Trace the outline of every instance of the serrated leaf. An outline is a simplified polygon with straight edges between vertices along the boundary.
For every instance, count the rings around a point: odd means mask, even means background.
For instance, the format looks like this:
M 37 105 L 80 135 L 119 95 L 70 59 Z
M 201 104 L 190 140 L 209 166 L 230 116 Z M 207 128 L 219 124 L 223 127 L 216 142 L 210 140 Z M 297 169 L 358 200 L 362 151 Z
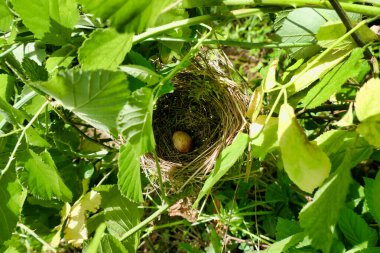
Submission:
M 135 151 L 134 147 L 130 143 L 126 143 L 125 145 L 120 148 L 120 153 L 118 163 L 119 167 L 118 178 L 118 186 L 121 193 L 123 195 L 133 202 L 142 202 L 143 200 L 140 171 L 140 162 L 139 155 Z
M 370 228 L 363 218 L 362 218 L 352 210 L 348 208 L 341 208 L 339 215 L 338 225 L 345 237 L 351 244 L 353 246 L 365 243 L 366 247 L 372 246 L 376 246 L 378 238 L 376 230 Z
M 201 190 L 198 195 L 197 199 L 192 207 L 196 207 L 201 199 L 208 193 L 209 193 L 212 188 L 228 171 L 242 155 L 248 144 L 249 139 L 249 135 L 239 132 L 232 143 L 221 152 L 216 160 L 215 165 L 211 173 L 208 177 Z
M 60 102 L 65 107 L 75 113 L 77 116 L 91 124 L 95 127 L 115 134 L 117 119 L 119 113 L 128 99 L 130 92 L 128 88 L 128 83 L 123 73 L 104 70 L 86 72 L 75 70 L 69 70 L 64 72 L 60 72 L 48 81 L 39 84 L 35 84 L 36 88 L 40 89 Z
M 141 209 L 139 209 L 138 204 L 131 201 L 121 195 L 117 187 L 118 186 L 104 186 L 96 189 L 102 196 L 102 207 L 104 210 L 105 219 L 108 231 L 111 235 L 115 237 L 119 240 L 123 237 L 124 234 L 139 223 L 143 213 Z M 140 240 L 140 233 L 138 232 L 133 235 L 127 238 L 123 243 L 123 244 L 129 252 L 135 252 Z
M 26 27 L 39 39 L 55 45 L 63 45 L 69 42 L 73 28 L 76 24 L 79 18 L 79 13 L 76 2 L 73 0 L 35 0 L 31 1 L 27 0 L 12 0 L 12 3 L 15 10 L 20 16 Z
M 72 197 L 72 194 L 70 190 L 65 184 L 59 174 L 52 158 L 48 151 L 44 151 L 39 154 L 37 154 L 31 150 L 27 151 L 18 158 L 18 174 L 20 181 L 24 187 L 28 189 L 35 197 L 43 199 L 51 199 L 55 197 L 61 200 L 67 201 L 71 201 Z
M 360 60 L 363 56 L 364 49 L 358 48 L 353 50 L 351 56 L 347 60 L 342 63 L 340 63 L 326 74 L 319 82 L 308 91 L 306 96 L 301 100 L 305 108 L 314 108 L 320 105 L 324 102 L 328 100 L 334 93 L 338 92 L 343 84 L 350 78 L 354 77 L 359 74 L 360 68 Z
M 372 78 L 363 85 L 359 91 L 356 96 L 355 103 L 355 109 L 357 116 L 360 121 L 368 121 L 366 120 L 374 121 L 378 120 L 380 117 L 380 79 L 376 78 Z
M 276 227 L 276 240 L 281 240 L 300 232 L 302 232 L 302 230 L 298 223 L 297 222 L 293 220 L 289 220 L 279 217 L 278 220 Z
M 120 252 L 118 253 L 128 253 L 128 252 L 120 241 L 113 236 L 108 234 L 106 234 L 106 235 L 102 237 L 100 244 L 97 251 L 99 253 Z
M 89 38 L 84 41 L 78 52 L 78 59 L 81 64 L 83 70 L 94 70 L 98 69 L 113 70 L 117 70 L 118 66 L 122 63 L 126 55 L 131 49 L 132 45 L 133 34 L 128 33 L 120 34 L 115 30 L 111 28 L 101 29 L 96 30 L 91 34 Z
M 364 178 L 365 182 L 365 198 L 370 212 L 378 224 L 380 224 L 380 200 L 379 196 L 380 188 L 380 173 L 377 173 L 376 179 Z
M 65 67 L 65 68 L 69 67 L 71 63 L 75 57 L 72 55 L 75 51 L 72 45 L 67 45 L 53 52 L 50 56 L 46 61 L 46 66 L 45 64 L 46 69 L 48 72 L 52 72 L 54 70 L 59 67 Z
M 293 108 L 287 104 L 283 104 L 280 109 L 279 120 L 278 135 L 279 143 L 281 151 L 281 155 L 285 170 L 291 180 L 301 189 L 307 192 L 312 193 L 314 189 L 321 185 L 328 176 L 331 168 L 331 164 L 327 155 L 315 144 L 308 141 L 307 137 L 296 119 Z
M 143 66 L 137 65 L 124 65 L 119 67 L 119 69 L 129 75 L 147 84 L 148 86 L 156 84 L 162 79 L 162 76 L 157 73 L 149 68 Z
M 3 175 L 0 179 L 0 225 L 1 229 L 0 238 L 0 244 L 1 244 L 10 238 L 15 228 L 21 212 L 21 209 L 24 203 L 27 193 L 21 186 L 18 181 L 15 173 L 13 169 L 11 169 Z
M 68 242 L 76 247 L 80 247 L 83 243 L 83 241 L 88 239 L 87 229 L 86 224 L 87 216 L 87 212 L 91 212 L 93 213 L 97 211 L 100 206 L 101 200 L 102 198 L 100 194 L 94 191 L 90 191 L 83 196 L 78 200 L 77 200 L 71 208 L 64 231 L 64 237 Z
M 327 252 L 330 248 L 333 236 L 333 233 L 331 229 L 337 222 L 340 208 L 344 205 L 349 186 L 351 182 L 351 177 L 350 166 L 351 164 L 349 152 L 346 152 L 345 157 L 339 167 L 321 187 L 317 191 L 314 196 L 313 201 L 304 206 L 299 215 L 300 224 L 304 231 L 312 241 L 312 245 L 318 249 L 322 249 Z
M 10 31 L 11 26 L 13 19 L 13 15 L 9 9 L 7 5 L 6 0 L 0 0 L 0 32 L 6 32 Z
M 0 114 L 5 120 L 14 125 L 17 125 L 22 122 L 25 118 L 24 114 L 19 110 L 13 107 L 3 99 L 0 96 Z
M 29 145 L 40 147 L 48 148 L 52 146 L 43 138 L 42 138 L 34 128 L 31 127 L 26 130 L 26 139 Z
M 153 132 L 152 123 L 153 113 L 154 99 L 152 90 L 148 88 L 140 88 L 132 93 L 132 94 L 121 111 L 118 117 L 118 130 L 126 139 L 126 141 L 131 143 L 134 148 L 137 155 L 141 155 L 154 150 L 155 146 L 155 142 Z
M 47 81 L 48 79 L 48 73 L 44 67 L 40 66 L 34 61 L 26 57 L 25 56 L 22 62 L 22 66 L 27 77 L 32 81 Z
M 145 29 L 154 25 L 163 8 L 171 2 L 167 0 L 132 0 L 128 1 L 120 0 L 110 0 L 106 1 L 100 0 L 78 0 L 84 7 L 86 11 L 96 15 L 104 20 L 110 20 L 111 25 L 121 32 L 129 32 L 140 33 L 144 31 Z

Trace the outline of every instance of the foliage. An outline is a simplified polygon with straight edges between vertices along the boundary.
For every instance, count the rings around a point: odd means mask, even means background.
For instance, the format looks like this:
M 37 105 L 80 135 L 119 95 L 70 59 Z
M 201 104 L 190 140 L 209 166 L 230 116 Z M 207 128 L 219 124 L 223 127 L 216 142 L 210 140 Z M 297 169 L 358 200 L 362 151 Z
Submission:
M 187 252 L 379 252 L 380 189 L 380 127 L 379 30 L 380 4 L 375 0 L 349 1 L 317 1 L 160 0 L 76 0 L 0 0 L 0 252 L 161 252 L 169 250 Z M 220 112 L 207 115 L 205 123 L 211 130 L 217 121 L 221 129 L 226 128 L 230 119 L 220 122 L 213 117 L 224 113 L 223 108 L 250 100 L 245 112 L 240 112 L 244 126 L 232 130 L 231 136 L 216 135 L 221 152 L 209 141 L 204 153 L 211 154 L 206 170 L 190 176 L 186 171 L 161 171 L 156 129 L 169 126 L 154 126 L 153 116 L 159 117 L 158 102 L 168 93 L 177 91 L 172 81 L 192 69 L 202 70 L 208 73 L 197 73 L 197 80 L 184 79 L 193 90 L 187 96 L 181 95 L 190 113 L 200 99 L 206 115 L 208 95 L 218 100 Z M 241 88 L 248 100 L 228 101 L 209 85 L 207 75 L 221 83 L 230 81 L 241 86 L 227 89 Z M 151 156 L 156 170 L 150 171 L 140 165 L 142 156 Z M 174 174 L 188 177 L 180 192 Z M 215 58 L 204 57 L 207 48 L 220 51 Z M 202 57 L 210 62 L 201 68 L 190 68 L 197 65 Z M 223 70 L 215 68 L 222 57 L 226 63 Z M 180 124 L 192 127 L 191 118 Z M 176 100 L 166 110 L 176 110 Z

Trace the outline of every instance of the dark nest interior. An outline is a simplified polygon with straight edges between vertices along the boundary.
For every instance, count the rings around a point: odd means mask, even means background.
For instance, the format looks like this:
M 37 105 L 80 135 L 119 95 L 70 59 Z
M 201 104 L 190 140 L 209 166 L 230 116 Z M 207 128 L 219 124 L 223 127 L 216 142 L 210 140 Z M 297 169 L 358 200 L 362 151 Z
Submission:
M 198 56 L 190 67 L 177 75 L 172 81 L 175 87 L 174 92 L 163 96 L 157 102 L 153 117 L 153 124 L 157 155 L 164 180 L 169 181 L 174 191 L 181 191 L 186 185 L 203 182 L 206 176 L 211 170 L 221 150 L 232 142 L 237 133 L 245 127 L 245 115 L 248 99 L 245 90 L 245 86 L 234 82 L 228 73 L 229 68 L 221 55 L 217 56 L 213 53 L 213 60 Z M 172 141 L 172 136 L 175 131 L 183 131 L 191 136 L 193 143 L 191 151 L 184 154 L 176 150 Z M 142 166 L 149 178 L 157 173 L 157 166 L 154 157 L 150 154 L 142 158 Z

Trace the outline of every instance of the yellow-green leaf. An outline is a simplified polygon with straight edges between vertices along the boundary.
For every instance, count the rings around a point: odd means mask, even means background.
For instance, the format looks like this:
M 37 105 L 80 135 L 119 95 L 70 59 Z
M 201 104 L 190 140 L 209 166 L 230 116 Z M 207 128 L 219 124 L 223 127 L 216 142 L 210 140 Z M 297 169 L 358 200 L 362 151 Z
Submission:
M 357 94 L 355 102 L 356 113 L 359 120 L 363 121 L 367 120 L 371 118 L 371 121 L 376 118 L 380 118 L 380 79 L 372 78 L 366 83 L 365 83 Z
M 315 188 L 319 187 L 328 176 L 331 169 L 331 164 L 327 155 L 315 144 L 308 141 L 307 137 L 296 119 L 293 108 L 287 104 L 283 104 L 280 109 L 279 120 L 278 137 L 285 171 L 286 171 L 290 179 L 301 189 L 307 192 L 312 193 Z

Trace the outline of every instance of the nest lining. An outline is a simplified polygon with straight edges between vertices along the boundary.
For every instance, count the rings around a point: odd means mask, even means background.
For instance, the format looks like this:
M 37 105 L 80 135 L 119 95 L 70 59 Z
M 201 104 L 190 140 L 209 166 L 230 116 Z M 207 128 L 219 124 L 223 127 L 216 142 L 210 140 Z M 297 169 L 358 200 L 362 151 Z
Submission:
M 212 169 L 216 159 L 222 149 L 231 143 L 238 132 L 245 127 L 245 112 L 248 100 L 243 87 L 231 80 L 225 71 L 226 65 L 222 65 L 219 57 L 214 60 L 199 60 L 199 56 L 197 61 L 189 68 L 176 76 L 172 81 L 175 87 L 175 91 L 160 98 L 157 103 L 153 118 L 153 126 L 156 143 L 156 151 L 164 180 L 171 182 L 172 188 L 181 191 L 186 185 L 196 182 L 203 182 L 205 177 Z M 193 140 L 193 147 L 190 153 L 182 154 L 176 150 L 172 142 L 172 136 L 175 131 L 183 131 L 189 134 Z M 155 159 L 152 155 L 148 154 L 141 161 L 143 168 L 148 176 L 153 174 L 157 171 Z

